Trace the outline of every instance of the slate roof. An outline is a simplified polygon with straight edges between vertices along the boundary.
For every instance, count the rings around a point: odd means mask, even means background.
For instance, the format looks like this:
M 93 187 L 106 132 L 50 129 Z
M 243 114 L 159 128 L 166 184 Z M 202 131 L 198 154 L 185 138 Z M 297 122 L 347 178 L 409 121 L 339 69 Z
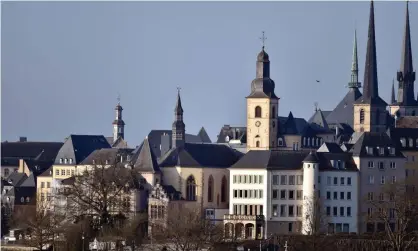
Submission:
M 40 177 L 47 177 L 52 176 L 52 167 L 49 167 L 49 168 L 44 171 L 44 172 L 37 176 Z
M 332 112 L 330 111 L 328 111 L 324 112 L 320 110 L 322 109 L 318 109 L 308 121 L 308 123 L 313 124 L 315 124 L 325 129 L 329 129 L 328 126 L 327 119 L 326 121 L 327 115 L 328 115 Z
M 59 150 L 63 144 L 62 142 L 1 142 L 1 153 L 2 165 L 19 166 L 19 159 L 23 159 L 27 160 L 36 158 L 41 161 L 49 161 L 54 160 Z
M 384 157 L 397 158 L 404 158 L 404 156 L 391 138 L 384 132 L 379 133 L 377 132 L 364 132 L 353 146 L 350 151 L 354 156 L 364 157 L 371 158 L 380 158 Z M 395 155 L 389 155 L 388 147 L 395 148 Z M 385 150 L 384 156 L 380 155 L 379 153 L 378 146 L 379 148 L 383 147 Z M 371 155 L 367 153 L 367 147 L 371 147 L 373 150 L 373 154 Z
M 159 172 L 161 171 L 158 164 L 157 159 L 151 148 L 148 138 L 146 138 L 142 143 L 140 147 L 136 153 L 132 156 L 131 162 L 135 170 L 137 170 L 141 172 L 153 172 L 151 173 Z
M 418 128 L 392 128 L 388 129 L 387 133 L 396 145 L 402 151 L 418 151 L 418 146 L 417 142 L 418 138 Z M 404 138 L 406 143 L 405 147 L 403 147 L 401 142 L 401 138 Z M 413 142 L 412 148 L 409 143 L 409 139 L 412 139 L 412 144 Z
M 71 164 L 79 164 L 94 151 L 98 149 L 107 148 L 112 148 L 104 136 L 100 135 L 70 135 L 67 139 L 64 144 L 59 151 L 55 159 L 55 164 L 60 164 L 60 158 L 67 158 L 69 159 L 71 158 L 75 161 Z
M 35 175 L 36 176 L 42 173 L 46 170 L 53 165 L 54 161 L 53 160 L 47 161 L 28 160 L 25 160 L 25 162 L 31 172 L 33 172 Z
M 343 151 L 340 146 L 336 143 L 330 142 L 326 142 L 321 145 L 321 147 L 316 151 L 321 152 L 338 153 L 342 153 Z
M 398 118 L 396 121 L 396 128 L 418 128 L 418 116 L 405 116 Z
M 355 145 L 353 144 L 348 143 L 344 143 L 341 145 L 341 149 L 345 152 L 347 152 L 351 150 L 351 148 Z
M 8 176 L 7 181 L 13 185 L 15 187 L 16 187 L 23 183 L 24 180 L 28 177 L 25 173 L 13 172 Z
M 243 154 L 225 145 L 214 144 L 196 143 L 186 143 L 183 147 L 179 147 L 169 150 L 165 155 L 160 158 L 159 165 L 161 167 L 171 167 L 175 166 L 188 167 L 202 167 L 225 168 L 229 167 L 235 163 Z
M 161 136 L 165 134 L 169 135 L 171 140 L 172 130 L 151 130 L 147 137 L 154 153 L 157 158 L 161 157 L 161 152 L 160 148 L 161 142 Z M 186 143 L 212 143 L 210 142 L 206 142 L 207 138 L 201 138 L 199 135 L 203 135 L 202 129 L 201 129 L 198 135 L 187 134 L 185 136 Z
M 15 205 L 24 205 L 28 204 L 32 205 L 36 203 L 35 199 L 36 195 L 36 187 L 14 187 L 13 191 L 14 193 L 15 201 Z M 26 198 L 28 197 L 30 198 L 30 202 L 28 203 L 26 202 Z M 24 197 L 24 202 L 21 202 L 21 197 Z
M 36 178 L 34 174 L 32 173 L 31 173 L 28 178 L 25 179 L 20 185 L 20 187 L 36 187 Z
M 356 171 L 358 170 L 352 158 L 352 153 L 328 153 L 304 151 L 288 151 L 266 150 L 262 150 L 260 151 L 250 151 L 231 167 L 231 169 L 257 169 L 280 170 L 299 170 L 303 168 L 303 161 L 317 161 L 319 164 L 320 171 L 332 170 L 330 171 Z M 344 161 L 346 168 L 344 169 L 336 169 L 332 164 L 332 160 L 339 160 Z
M 217 137 L 217 143 L 227 143 L 231 140 L 240 140 L 242 144 L 247 142 L 246 137 L 246 127 L 241 127 L 226 125 L 225 125 L 221 128 L 220 132 Z M 229 137 L 229 141 L 226 141 L 226 137 L 228 136 Z
M 278 118 L 279 122 L 278 131 L 278 135 L 302 135 L 307 126 L 309 125 L 305 119 L 301 118 L 295 118 L 292 113 L 291 111 L 288 116 L 289 117 L 283 117 L 279 116 Z
M 347 124 L 353 127 L 354 119 L 354 105 L 355 101 L 359 99 L 362 95 L 358 88 L 350 88 L 348 92 L 340 102 L 334 109 L 326 118 L 327 122 L 330 124 L 342 123 Z
M 95 150 L 86 158 L 79 164 L 83 165 L 104 164 L 108 161 L 108 164 L 123 163 L 127 161 L 128 161 L 128 157 L 132 153 L 134 149 L 124 148 L 103 148 L 105 149 L 101 149 Z

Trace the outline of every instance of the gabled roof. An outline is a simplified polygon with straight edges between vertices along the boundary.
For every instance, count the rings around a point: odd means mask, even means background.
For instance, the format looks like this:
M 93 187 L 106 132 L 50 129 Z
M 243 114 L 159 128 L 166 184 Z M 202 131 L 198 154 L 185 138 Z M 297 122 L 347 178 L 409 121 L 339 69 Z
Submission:
M 344 152 L 343 151 L 340 146 L 336 143 L 334 143 L 326 142 L 322 144 L 322 146 L 316 151 L 321 152 L 338 153 Z
M 217 143 L 227 143 L 231 140 L 240 140 L 242 144 L 243 143 L 246 143 L 246 127 L 241 127 L 226 125 L 224 125 L 221 129 L 219 134 L 217 137 Z M 227 136 L 229 140 L 227 142 L 226 138 Z
M 20 187 L 36 187 L 36 178 L 34 174 L 32 173 L 31 173 L 28 178 L 23 181 L 20 185 Z
M 53 165 L 54 161 L 53 160 L 47 161 L 28 160 L 25 160 L 25 162 L 31 172 L 35 174 L 35 176 L 36 176 L 42 173 L 46 170 Z
M 211 140 L 206 131 L 204 127 L 202 127 L 199 131 L 197 135 L 202 141 L 203 142 L 207 143 L 211 143 Z
M 75 161 L 71 164 L 79 164 L 94 151 L 99 149 L 106 148 L 112 148 L 104 136 L 100 135 L 70 135 L 67 139 L 64 144 L 59 151 L 55 159 L 55 164 L 60 164 L 60 158 L 67 158 L 69 159 L 71 158 Z
M 235 163 L 243 154 L 225 145 L 214 144 L 196 143 L 186 143 L 183 147 L 179 147 L 172 149 L 162 156 L 159 162 L 159 167 L 171 167 L 175 166 L 188 167 L 203 167 L 224 168 L 229 167 Z
M 328 124 L 326 120 L 326 116 L 327 117 L 323 111 L 320 110 L 322 109 L 318 109 L 308 121 L 308 123 L 313 124 L 315 124 L 325 129 L 328 129 Z M 326 113 L 328 114 L 332 112 L 328 111 Z
M 115 140 L 117 141 L 115 141 L 111 144 L 112 148 L 129 148 L 127 142 L 121 137 L 119 137 Z
M 380 158 L 384 157 L 397 158 L 404 158 L 404 156 L 400 150 L 389 136 L 384 132 L 380 133 L 376 132 L 364 132 L 359 138 L 350 151 L 354 156 L 365 157 L 370 158 L 375 157 Z M 390 155 L 388 147 L 395 148 L 395 155 Z M 385 153 L 383 156 L 379 154 L 378 148 L 384 148 Z M 367 154 L 367 148 L 372 148 L 372 154 Z
M 2 165 L 6 165 L 19 166 L 19 159 L 26 159 L 24 160 L 32 159 L 36 159 L 40 161 L 49 161 L 54 160 L 59 150 L 63 144 L 62 142 L 2 142 L 1 147 L 1 151 Z
M 23 183 L 26 178 L 28 177 L 25 173 L 13 172 L 8 176 L 7 181 L 13 185 L 15 187 L 16 187 Z
M 161 151 L 160 147 L 161 143 L 161 138 L 164 134 L 169 135 L 169 136 L 171 140 L 172 130 L 151 130 L 147 137 L 154 153 L 157 158 L 161 157 Z M 212 143 L 210 142 L 206 142 L 207 139 L 203 139 L 198 135 L 187 134 L 186 133 L 185 138 L 186 143 Z
M 141 145 L 141 146 L 138 152 L 133 156 L 132 161 L 134 169 L 139 171 L 142 172 L 153 172 L 151 173 L 159 172 L 161 171 L 158 164 L 157 159 L 151 148 L 148 138 L 146 138 Z
M 292 113 L 291 111 L 288 116 L 289 117 L 278 117 L 279 122 L 278 131 L 279 131 L 278 135 L 302 135 L 305 129 L 308 125 L 307 121 L 305 119 L 301 118 L 295 118 Z
M 348 92 L 340 102 L 334 109 L 326 118 L 326 119 L 329 124 L 344 123 L 350 125 L 352 128 L 354 121 L 353 123 L 354 117 L 354 107 L 353 105 L 362 95 L 358 88 L 349 88 Z

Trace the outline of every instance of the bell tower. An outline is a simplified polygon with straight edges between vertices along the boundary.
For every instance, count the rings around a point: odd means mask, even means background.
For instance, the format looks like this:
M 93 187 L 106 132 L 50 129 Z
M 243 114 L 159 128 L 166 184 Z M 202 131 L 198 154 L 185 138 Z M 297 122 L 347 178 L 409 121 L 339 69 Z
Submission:
M 250 95 L 246 97 L 247 101 L 247 151 L 254 150 L 268 150 L 277 147 L 278 117 L 278 112 L 279 98 L 274 94 L 275 83 L 270 77 L 270 63 L 268 54 L 266 53 L 264 43 L 266 39 L 263 32 L 261 39 L 263 43 L 262 50 L 257 56 L 256 69 L 256 77 L 251 84 L 251 91 Z
M 123 109 L 121 105 L 120 104 L 120 96 L 118 96 L 118 102 L 115 108 L 116 115 L 115 119 L 112 124 L 113 124 L 113 142 L 115 142 L 119 137 L 123 139 L 124 139 L 124 129 L 125 123 L 122 118 L 122 113 Z

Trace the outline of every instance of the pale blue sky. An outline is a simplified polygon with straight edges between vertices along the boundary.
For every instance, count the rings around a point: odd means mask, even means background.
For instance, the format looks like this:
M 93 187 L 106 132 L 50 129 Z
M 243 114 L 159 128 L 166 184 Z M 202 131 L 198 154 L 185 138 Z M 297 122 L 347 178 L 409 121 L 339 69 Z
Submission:
M 62 140 L 70 134 L 100 134 L 111 136 L 117 96 L 120 92 L 126 126 L 126 137 L 131 146 L 138 145 L 151 129 L 171 129 L 177 86 L 183 87 L 181 92 L 187 133 L 196 133 L 204 125 L 213 141 L 223 124 L 246 126 L 246 96 L 250 91 L 250 84 L 255 76 L 255 59 L 262 46 L 259 38 L 263 29 L 267 35 L 266 48 L 271 60 L 271 75 L 276 84 L 276 94 L 280 97 L 279 116 L 287 116 L 290 110 L 296 116 L 308 119 L 313 112 L 315 100 L 323 110 L 333 109 L 348 90 L 344 87 L 349 83 L 354 28 L 357 27 L 359 53 L 360 79 L 363 80 L 369 9 L 369 2 L 130 2 L 2 2 L 1 51 L 2 97 L 2 140 L 16 140 L 20 136 L 27 136 L 29 140 Z M 405 2 L 375 2 L 379 95 L 388 102 L 392 80 L 400 65 L 401 44 L 405 18 Z M 410 2 L 410 13 L 412 45 L 418 44 L 418 3 Z M 418 59 L 418 45 L 413 48 L 415 63 Z

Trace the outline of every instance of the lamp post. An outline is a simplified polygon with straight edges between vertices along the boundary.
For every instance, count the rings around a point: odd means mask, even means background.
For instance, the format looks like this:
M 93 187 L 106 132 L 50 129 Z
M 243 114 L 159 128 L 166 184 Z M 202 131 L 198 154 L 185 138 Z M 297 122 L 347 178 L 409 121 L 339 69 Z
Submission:
M 82 251 L 84 251 L 84 241 L 85 237 L 84 236 L 84 232 L 82 232 Z

